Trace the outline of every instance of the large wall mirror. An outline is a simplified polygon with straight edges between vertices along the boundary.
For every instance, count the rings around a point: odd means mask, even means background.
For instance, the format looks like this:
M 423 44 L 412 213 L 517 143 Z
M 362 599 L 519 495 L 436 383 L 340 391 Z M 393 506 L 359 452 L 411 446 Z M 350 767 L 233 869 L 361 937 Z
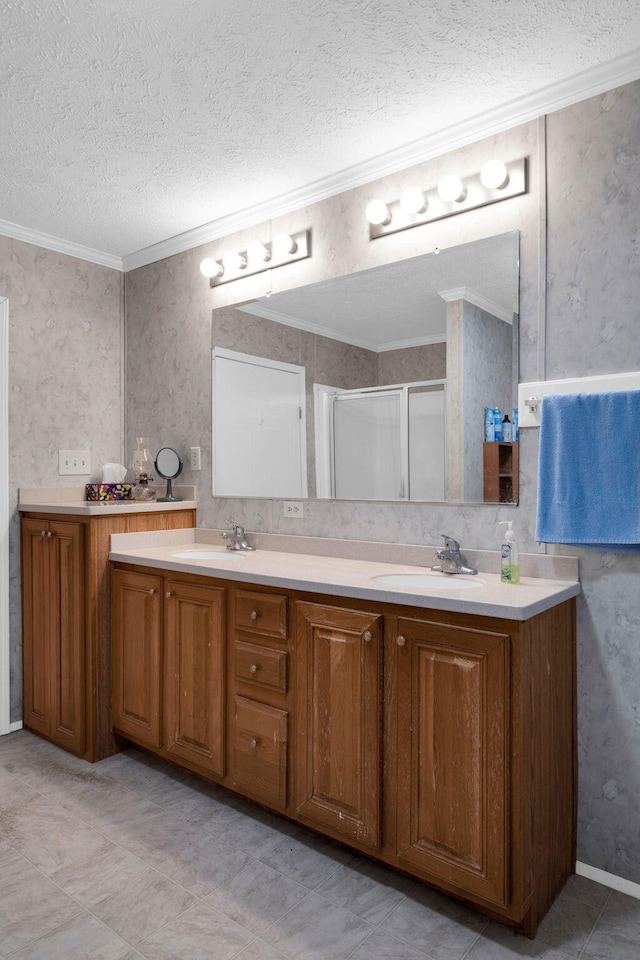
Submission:
M 485 407 L 497 408 L 510 417 L 517 397 L 518 359 L 519 235 L 516 231 L 276 294 L 234 307 L 221 308 L 213 312 L 213 495 L 218 496 L 455 502 L 518 502 L 517 442 L 485 444 Z

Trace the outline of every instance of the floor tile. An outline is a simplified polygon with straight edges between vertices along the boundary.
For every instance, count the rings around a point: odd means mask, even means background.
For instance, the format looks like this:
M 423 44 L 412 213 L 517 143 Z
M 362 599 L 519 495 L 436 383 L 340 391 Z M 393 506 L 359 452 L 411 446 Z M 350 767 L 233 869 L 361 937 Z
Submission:
M 282 842 L 284 836 L 298 833 L 298 827 L 258 809 L 255 809 L 249 814 L 228 824 L 224 830 L 224 840 L 257 859 L 261 858 L 269 853 Z
M 129 949 L 128 944 L 93 916 L 83 913 L 30 943 L 12 956 L 12 960 L 89 960 L 120 960 Z
M 181 885 L 195 895 L 204 898 L 213 892 L 220 884 L 225 883 L 253 862 L 247 854 L 225 843 L 215 836 L 203 834 L 192 842 L 184 843 L 168 858 L 158 865 L 157 869 L 162 873 Z
M 214 833 L 224 831 L 229 824 L 242 818 L 243 814 L 243 804 L 230 796 L 224 797 L 189 789 L 174 797 L 163 807 L 168 811 L 178 816 L 208 832 Z M 244 804 L 246 810 L 249 806 Z
M 593 881 L 585 877 L 574 875 L 569 878 L 562 891 L 561 896 L 570 896 L 584 903 L 599 907 L 603 907 L 607 901 L 611 894 L 611 889 L 604 885 Z
M 53 801 L 42 797 L 24 804 L 19 810 L 14 810 L 11 817 L 11 825 L 6 838 L 12 847 L 47 874 L 63 866 L 95 854 L 106 844 L 105 838 L 99 833 L 80 821 Z
M 355 858 L 318 886 L 316 892 L 374 924 L 381 922 L 402 900 L 410 883 L 407 879 L 371 861 Z
M 119 782 L 150 799 L 157 797 L 164 798 L 170 795 L 176 784 L 184 782 L 190 774 L 149 755 L 137 750 L 128 750 L 100 762 L 99 767 L 100 771 L 108 775 L 116 777 Z
M 2 844 L 0 848 L 0 899 L 18 893 L 22 885 L 41 878 L 42 874 L 38 869 L 7 844 Z
M 207 900 L 210 904 L 255 934 L 259 934 L 310 893 L 307 888 L 286 877 L 260 862 L 252 861 L 247 867 L 213 893 Z
M 258 939 L 256 939 L 247 947 L 238 954 L 235 960 L 285 960 L 284 955 L 269 945 Z
M 148 865 L 132 854 L 117 845 L 110 843 L 95 855 L 82 861 L 77 861 L 50 874 L 50 878 L 84 907 L 88 907 L 115 893 L 131 881 L 147 873 L 149 869 Z
M 637 960 L 640 956 L 640 901 L 620 893 L 613 892 L 582 954 L 584 960 Z
M 190 960 L 229 960 L 237 955 L 240 950 L 253 940 L 253 935 L 230 919 L 204 903 L 196 903 L 179 917 L 157 931 L 138 945 L 138 950 L 146 960 L 174 960 L 185 957 Z
M 472 910 L 457 902 L 428 889 L 413 890 L 411 895 L 404 899 L 380 925 L 381 929 L 390 935 L 426 953 L 435 960 L 460 960 L 486 925 L 486 921 Z
M 103 900 L 91 908 L 91 912 L 132 945 L 136 945 L 156 931 L 160 926 L 173 920 L 195 902 L 193 896 L 167 878 L 150 869 L 147 874 L 128 884 L 118 892 Z
M 517 960 L 517 958 L 536 958 L 536 960 L 569 960 L 569 955 L 562 951 L 543 942 L 538 938 L 531 940 L 520 934 L 514 932 L 497 923 L 490 923 L 473 945 L 464 960 Z
M 5 956 L 15 950 L 81 912 L 81 907 L 44 876 L 21 884 L 18 888 L 0 901 L 0 955 Z
M 568 895 L 558 897 L 538 927 L 537 939 L 557 948 L 572 957 L 578 958 L 601 912 L 601 907 L 581 902 Z
M 380 930 L 374 930 L 370 935 L 351 955 L 349 960 L 429 960 L 426 954 L 394 938 Z
M 350 955 L 375 928 L 370 924 L 312 892 L 308 896 L 262 934 L 262 939 L 273 946 L 291 960 L 343 960 Z
M 207 835 L 197 827 L 173 816 L 168 812 L 155 804 L 142 812 L 123 819 L 117 825 L 100 825 L 101 831 L 112 840 L 123 846 L 130 852 L 152 865 L 156 866 L 179 853 L 181 849 L 203 841 Z
M 352 853 L 320 837 L 298 830 L 296 835 L 282 840 L 266 854 L 259 858 L 265 864 L 312 889 L 337 872 L 340 866 L 353 858 Z

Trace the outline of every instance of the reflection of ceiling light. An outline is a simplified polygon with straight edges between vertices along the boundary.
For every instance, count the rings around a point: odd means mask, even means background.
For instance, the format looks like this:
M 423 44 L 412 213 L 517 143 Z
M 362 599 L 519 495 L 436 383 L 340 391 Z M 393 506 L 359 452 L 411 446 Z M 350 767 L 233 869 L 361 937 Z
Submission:
M 221 276 L 223 272 L 223 268 L 220 263 L 211 258 L 204 258 L 200 264 L 200 271 L 206 278 L 212 278 Z
M 258 262 L 263 263 L 269 261 L 271 256 L 271 252 L 266 245 L 258 241 L 254 241 L 248 245 L 247 252 L 248 260 L 252 262 Z
M 222 262 L 225 270 L 234 271 L 245 269 L 247 261 L 245 256 L 235 251 L 227 251 L 222 258 Z
M 507 185 L 509 178 L 506 166 L 501 160 L 491 160 L 484 165 L 480 175 L 482 184 L 488 189 L 502 189 Z
M 391 219 L 391 214 L 386 204 L 380 200 L 372 200 L 367 206 L 365 210 L 365 215 L 368 222 L 377 225 L 389 223 Z
M 427 207 L 427 202 L 423 192 L 417 188 L 412 187 L 406 189 L 402 194 L 400 200 L 400 205 L 405 213 L 410 214 L 416 214 L 423 213 Z
M 279 233 L 274 236 L 272 244 L 274 253 L 275 256 L 280 257 L 295 253 L 296 249 L 296 244 L 293 238 L 288 233 Z
M 441 199 L 445 202 L 460 202 L 466 197 L 466 190 L 460 178 L 455 175 L 446 175 L 440 181 L 438 185 L 438 193 Z

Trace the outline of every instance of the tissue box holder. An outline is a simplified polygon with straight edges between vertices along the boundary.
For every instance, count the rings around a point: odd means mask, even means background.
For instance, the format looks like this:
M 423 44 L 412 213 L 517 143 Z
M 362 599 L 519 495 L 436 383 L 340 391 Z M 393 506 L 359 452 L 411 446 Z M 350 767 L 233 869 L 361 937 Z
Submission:
M 132 491 L 135 484 L 131 483 L 92 483 L 86 485 L 86 501 L 119 501 L 132 499 Z

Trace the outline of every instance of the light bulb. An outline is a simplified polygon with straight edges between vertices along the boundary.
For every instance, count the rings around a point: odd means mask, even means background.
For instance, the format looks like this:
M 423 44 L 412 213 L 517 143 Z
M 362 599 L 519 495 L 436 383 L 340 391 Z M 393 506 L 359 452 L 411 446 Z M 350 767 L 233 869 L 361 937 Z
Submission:
M 401 207 L 406 214 L 419 214 L 424 212 L 427 207 L 427 202 L 422 191 L 417 188 L 412 187 L 406 189 L 402 194 L 400 200 Z
M 248 245 L 247 251 L 248 259 L 254 262 L 265 262 L 269 260 L 271 256 L 270 250 L 262 243 L 258 241 L 254 241 Z
M 222 262 L 225 269 L 231 271 L 241 270 L 245 268 L 247 262 L 245 256 L 235 251 L 227 251 L 222 258 Z
M 205 277 L 210 278 L 219 277 L 223 272 L 223 268 L 220 263 L 211 258 L 204 258 L 200 264 L 200 271 Z
M 500 189 L 505 187 L 509 180 L 509 176 L 505 164 L 499 160 L 491 160 L 484 165 L 481 172 L 481 183 L 488 189 Z
M 274 255 L 281 257 L 294 253 L 297 247 L 296 243 L 290 235 L 286 233 L 278 233 L 273 237 L 272 246 Z
M 441 199 L 445 202 L 460 202 L 466 197 L 466 190 L 460 178 L 455 175 L 446 175 L 440 181 L 438 185 L 438 193 Z
M 391 214 L 386 204 L 380 200 L 372 200 L 367 206 L 365 210 L 365 215 L 368 222 L 374 225 L 383 225 L 389 223 L 391 219 Z

